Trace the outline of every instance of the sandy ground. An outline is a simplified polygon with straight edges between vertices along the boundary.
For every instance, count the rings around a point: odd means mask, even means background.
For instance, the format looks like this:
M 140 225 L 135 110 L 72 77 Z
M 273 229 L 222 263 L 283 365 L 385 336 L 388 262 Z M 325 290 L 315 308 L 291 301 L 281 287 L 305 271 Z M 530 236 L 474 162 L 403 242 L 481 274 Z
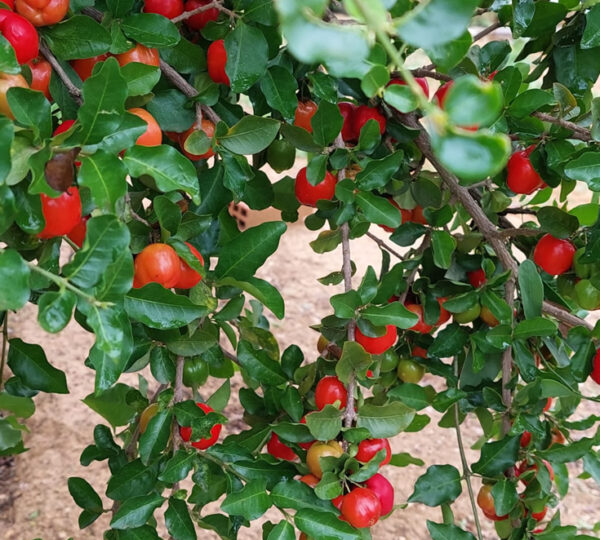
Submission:
M 86 468 L 79 466 L 79 454 L 92 439 L 93 426 L 103 420 L 79 401 L 93 389 L 93 372 L 84 366 L 83 361 L 92 342 L 92 336 L 73 323 L 59 335 L 48 335 L 37 326 L 35 309 L 28 307 L 12 318 L 11 331 L 26 341 L 43 345 L 50 361 L 68 374 L 70 395 L 39 395 L 36 399 L 37 413 L 27 422 L 31 432 L 26 437 L 26 444 L 31 450 L 17 457 L 15 480 L 17 498 L 12 509 L 0 515 L 0 538 L 7 540 L 65 540 L 69 538 L 88 540 L 101 538 L 109 520 L 108 514 L 84 531 L 78 530 L 77 519 L 79 511 L 68 494 L 66 481 L 69 476 L 83 476 L 100 491 L 108 477 L 106 463 L 95 463 Z M 260 276 L 271 281 L 282 293 L 286 301 L 285 322 L 273 321 L 273 328 L 283 350 L 289 344 L 298 343 L 309 360 L 316 356 L 316 334 L 308 328 L 331 310 L 328 301 L 333 289 L 320 285 L 315 279 L 341 267 L 341 251 L 321 256 L 313 253 L 308 244 L 317 235 L 297 223 L 283 236 L 280 248 L 260 271 Z M 394 452 L 407 452 L 424 460 L 427 466 L 438 463 L 451 463 L 460 468 L 455 431 L 436 427 L 439 416 L 435 411 L 427 411 L 433 420 L 423 431 L 413 434 L 401 434 L 392 441 Z M 593 481 L 577 479 L 578 469 L 572 469 L 570 493 L 560 506 L 564 523 L 590 528 L 600 518 L 600 491 Z M 441 521 L 440 511 L 415 503 L 378 524 L 373 531 L 373 539 L 427 539 L 426 519 Z M 396 503 L 402 503 L 410 496 L 414 482 L 424 470 L 416 467 L 398 468 L 387 466 L 384 472 L 396 488 Z M 381 259 L 377 246 L 366 237 L 352 242 L 353 258 L 358 267 L 359 277 L 370 264 L 378 271 Z M 456 521 L 464 528 L 475 530 L 467 496 L 463 493 L 454 506 Z M 480 431 L 477 420 L 466 422 L 461 428 L 468 447 L 478 438 Z M 233 397 L 226 413 L 234 425 L 241 415 L 241 408 Z M 250 529 L 243 529 L 239 538 L 250 540 L 261 539 L 260 525 Z M 487 540 L 496 537 L 490 524 L 482 518 Z M 210 380 L 205 390 L 208 396 L 221 382 L 217 380 Z M 439 379 L 429 375 L 422 383 L 439 385 Z M 468 449 L 468 460 L 472 462 L 478 460 L 478 453 Z M 135 383 L 136 375 L 125 375 L 123 381 Z M 203 538 L 218 538 L 213 533 L 204 531 Z M 280 516 L 276 514 L 266 516 L 279 522 Z M 587 414 L 594 410 L 586 404 Z

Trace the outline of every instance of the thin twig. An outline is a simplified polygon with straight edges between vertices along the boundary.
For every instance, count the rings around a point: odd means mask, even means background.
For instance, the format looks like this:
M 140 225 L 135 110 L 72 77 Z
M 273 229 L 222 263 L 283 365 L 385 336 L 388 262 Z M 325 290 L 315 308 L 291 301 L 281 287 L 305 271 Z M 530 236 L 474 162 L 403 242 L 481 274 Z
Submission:
M 411 71 L 414 77 L 424 77 L 433 79 L 445 82 L 451 81 L 453 78 L 445 74 L 439 73 L 432 69 L 419 68 L 413 69 Z
M 64 84 L 69 94 L 75 102 L 79 105 L 83 103 L 81 90 L 73 83 L 56 58 L 47 46 L 42 42 L 40 42 L 39 47 L 40 52 L 45 59 L 50 63 L 52 67 Z
M 233 354 L 229 352 L 224 349 L 222 349 L 224 356 L 236 364 L 236 365 L 241 366 L 241 364 L 238 358 Z
M 208 4 L 200 6 L 190 11 L 186 11 L 182 14 L 178 16 L 171 19 L 171 22 L 176 24 L 177 23 L 183 21 L 203 12 L 207 11 L 211 9 L 216 9 L 228 15 L 232 19 L 237 18 L 240 16 L 232 11 L 224 7 L 222 3 L 218 1 L 214 0 Z
M 538 236 L 544 232 L 538 229 L 522 228 L 509 228 L 500 230 L 498 234 L 503 237 L 529 236 Z
M 513 360 L 512 353 L 512 347 L 510 346 L 505 349 L 502 358 L 502 400 L 506 410 L 503 415 L 502 430 L 503 434 L 507 435 L 511 428 L 511 418 L 512 392 L 509 385 L 512 377 Z M 505 299 L 509 306 L 513 306 L 516 289 L 516 276 L 512 275 L 505 284 Z
M 589 129 L 578 125 L 574 123 L 551 115 L 546 113 L 536 112 L 531 115 L 543 121 L 558 125 L 573 132 L 573 134 L 570 138 L 581 140 L 585 142 L 589 142 L 593 140 Z
M 174 391 L 173 404 L 175 405 L 183 400 L 183 380 L 184 360 L 184 356 L 177 356 L 176 363 L 176 369 L 174 385 Z M 179 427 L 176 421 L 173 424 L 173 452 L 176 453 L 180 447 L 182 440 L 179 431 Z M 175 486 L 173 489 L 176 491 Z
M 366 236 L 373 240 L 379 247 L 387 251 L 398 258 L 398 259 L 402 260 L 405 258 L 401 254 L 396 251 L 382 240 L 373 234 L 367 231 Z
M 418 264 L 410 273 L 405 279 L 406 287 L 403 293 L 399 296 L 398 301 L 402 304 L 404 304 L 411 286 L 415 279 L 418 273 L 419 267 Z M 428 233 L 424 238 L 422 243 L 415 251 L 411 256 L 415 258 L 420 257 L 426 250 L 430 244 L 430 236 Z
M 9 312 L 5 310 L 4 317 L 2 333 L 2 347 L 0 355 L 0 390 L 2 390 L 4 383 L 4 379 L 3 375 L 6 359 L 6 353 L 8 341 L 8 316 Z
M 473 42 L 475 42 L 479 40 L 503 26 L 502 22 L 497 21 L 499 22 L 494 23 L 480 32 L 474 36 L 473 37 Z

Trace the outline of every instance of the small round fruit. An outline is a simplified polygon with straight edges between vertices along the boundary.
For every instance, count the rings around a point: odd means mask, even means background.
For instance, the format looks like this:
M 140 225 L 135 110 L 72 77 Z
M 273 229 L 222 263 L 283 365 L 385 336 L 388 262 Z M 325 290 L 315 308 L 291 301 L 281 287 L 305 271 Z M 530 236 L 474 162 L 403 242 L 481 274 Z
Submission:
M 590 278 L 597 270 L 597 264 L 586 263 L 582 263 L 581 260 L 582 256 L 585 254 L 586 248 L 578 248 L 574 255 L 573 262 L 573 269 L 577 277 L 582 279 L 586 278 Z
M 298 105 L 295 112 L 294 125 L 298 127 L 302 128 L 311 133 L 313 132 L 311 121 L 318 108 L 317 104 L 313 101 L 310 100 L 302 102 L 303 101 L 298 102 Z
M 49 86 L 52 72 L 52 68 L 49 62 L 38 56 L 36 59 L 32 60 L 27 63 L 31 71 L 32 80 L 30 86 L 31 89 L 42 92 L 49 101 L 52 99 L 49 90 Z
M 220 39 L 213 42 L 209 47 L 207 53 L 207 65 L 210 78 L 217 84 L 225 84 L 226 86 L 230 86 L 230 80 L 226 72 L 227 54 L 225 47 L 224 40 Z
M 381 506 L 381 515 L 384 516 L 388 514 L 392 511 L 394 504 L 394 489 L 390 482 L 382 475 L 377 473 L 365 482 L 365 487 L 373 491 L 379 499 Z
M 481 310 L 481 304 L 476 304 L 461 313 L 454 313 L 453 316 L 454 321 L 459 324 L 467 324 L 475 320 L 480 316 Z
M 539 469 L 537 463 L 529 464 L 525 460 L 515 467 L 515 473 L 516 477 L 520 479 L 525 485 L 529 484 L 531 475 L 527 474 L 531 470 L 534 478 L 537 474 Z M 554 472 L 552 467 L 548 461 L 542 460 L 543 464 L 546 466 L 551 481 L 554 481 Z M 526 475 L 528 476 L 525 478 L 521 478 Z
M 427 350 L 421 347 L 415 346 L 411 348 L 411 355 L 414 357 L 418 357 L 426 359 L 428 355 Z
M 146 122 L 147 126 L 146 131 L 138 137 L 136 144 L 140 146 L 145 146 L 149 147 L 158 146 L 162 143 L 162 132 L 160 126 L 151 114 L 143 108 L 133 108 L 128 110 L 128 112 L 137 116 Z
M 438 320 L 435 326 L 439 326 L 443 324 L 444 324 L 450 320 L 451 316 L 450 312 L 444 308 L 443 304 L 447 299 L 447 297 L 441 297 L 437 299 L 437 300 L 440 307 L 440 315 Z
M 467 272 L 467 277 L 470 283 L 473 287 L 478 288 L 484 285 L 487 280 L 485 272 L 483 269 L 478 269 L 478 270 Z
M 142 63 L 151 66 L 160 66 L 160 57 L 157 49 L 146 47 L 138 43 L 131 49 L 125 53 L 117 54 L 115 57 L 121 67 L 134 62 Z
M 184 9 L 183 0 L 144 0 L 144 7 L 143 11 L 146 13 L 150 13 L 162 15 L 168 19 L 172 19 L 182 14 Z
M 151 419 L 158 413 L 159 407 L 158 403 L 152 403 L 144 409 L 140 416 L 139 423 L 139 428 L 141 435 L 145 432 Z
M 303 167 L 297 174 L 295 184 L 295 192 L 297 200 L 302 204 L 307 206 L 316 207 L 318 200 L 332 200 L 335 195 L 335 189 L 337 181 L 336 177 L 328 171 L 327 171 L 323 180 L 315 186 L 311 185 L 308 181 L 307 176 L 307 168 Z
M 358 138 L 360 135 L 361 130 L 368 121 L 372 119 L 376 121 L 379 125 L 379 130 L 381 135 L 385 133 L 387 121 L 385 117 L 375 108 L 364 105 L 360 105 L 354 112 L 353 122 L 354 124 L 353 129 Z
M 87 231 L 87 221 L 89 220 L 89 216 L 84 216 L 74 228 L 67 234 L 68 238 L 80 248 L 82 247 L 85 240 L 86 235 Z
M 10 88 L 20 87 L 21 88 L 28 88 L 28 84 L 23 76 L 18 74 L 14 75 L 3 73 L 0 72 L 0 113 L 11 119 L 15 119 L 9 105 L 6 94 Z
M 425 367 L 409 358 L 402 358 L 398 364 L 397 373 L 399 379 L 406 383 L 411 383 L 416 384 L 421 381 L 426 371 Z
M 190 388 L 196 389 L 207 381 L 209 374 L 209 367 L 207 362 L 200 357 L 192 357 L 190 358 L 186 358 L 184 362 L 183 373 L 183 384 Z
M 87 80 L 92 74 L 95 66 L 97 63 L 104 62 L 108 58 L 108 54 L 103 54 L 96 56 L 92 57 L 83 59 L 77 59 L 70 62 L 71 65 L 81 79 L 83 81 Z
M 15 8 L 17 12 L 30 21 L 33 25 L 38 27 L 52 25 L 61 21 L 67 13 L 69 8 L 69 0 L 15 0 Z
M 320 479 L 314 475 L 312 474 L 308 474 L 301 477 L 300 481 L 313 488 L 319 483 Z
M 363 528 L 370 527 L 376 524 L 382 512 L 381 503 L 379 498 L 371 489 L 359 487 L 356 487 L 345 496 L 342 503 L 341 514 L 350 525 L 357 528 Z
M 190 267 L 184 259 L 180 258 L 180 276 L 174 288 L 185 289 L 190 289 L 196 285 L 202 278 L 198 272 Z M 200 261 L 200 264 L 204 265 L 204 260 L 202 256 L 194 246 L 187 242 L 185 242 L 194 256 Z
M 549 411 L 552 406 L 553 401 L 551 397 L 548 397 L 546 403 L 543 409 L 543 411 L 544 413 Z
M 369 337 L 363 334 L 358 327 L 356 328 L 355 335 L 356 342 L 363 346 L 366 352 L 376 355 L 382 354 L 392 347 L 393 347 L 397 339 L 397 328 L 393 325 L 389 325 L 385 327 L 387 332 L 383 335 L 378 337 Z
M 575 251 L 574 245 L 568 240 L 556 238 L 550 234 L 546 234 L 540 239 L 535 248 L 533 255 L 534 262 L 550 275 L 559 275 L 564 273 L 570 269 L 572 264 Z
M 208 159 L 215 155 L 214 151 L 211 146 L 205 153 L 199 155 L 188 152 L 185 148 L 185 142 L 193 132 L 199 130 L 195 124 L 185 132 L 179 135 L 179 144 L 182 151 L 191 161 L 198 161 L 204 159 Z M 201 124 L 201 132 L 202 130 L 211 141 L 215 132 L 215 124 L 211 121 L 203 117 Z
M 366 463 L 372 459 L 378 452 L 385 450 L 385 459 L 378 465 L 381 467 L 389 463 L 392 456 L 391 448 L 388 439 L 382 438 L 378 438 L 374 439 L 368 439 L 364 440 L 359 443 L 356 458 L 359 462 Z
M 426 78 L 415 77 L 415 80 L 422 89 L 426 97 L 429 98 L 429 86 Z M 394 85 L 407 85 L 407 83 L 402 79 L 397 78 L 393 78 L 388 84 L 387 86 Z
M 494 501 L 493 497 L 491 493 L 492 485 L 483 485 L 480 490 L 477 497 L 477 504 L 482 510 L 485 516 L 494 521 L 501 521 L 506 519 L 508 515 L 500 516 L 497 515 L 495 509 Z
M 596 288 L 590 280 L 586 278 L 587 279 L 581 279 L 574 285 L 574 298 L 582 309 L 590 311 L 600 308 L 600 290 Z
M 592 370 L 590 374 L 590 377 L 595 383 L 600 385 L 600 350 L 598 350 L 595 355 L 593 361 L 593 365 Z
M 423 334 L 427 334 L 431 332 L 434 327 L 424 322 L 424 315 L 423 306 L 419 304 L 405 304 L 406 309 L 407 309 L 418 316 L 418 320 L 416 324 L 412 326 L 409 330 Z
M 333 441 L 326 442 L 316 441 L 307 451 L 306 463 L 309 470 L 314 476 L 320 479 L 323 475 L 323 473 L 320 462 L 320 457 L 339 457 L 343 455 L 343 450 L 339 442 L 332 440 Z
M 191 442 L 193 447 L 201 450 L 205 450 L 216 443 L 222 429 L 222 424 L 216 424 L 211 428 L 210 437 Z M 191 427 L 180 426 L 180 435 L 185 442 L 189 442 L 191 437 L 192 431 Z M 207 414 L 214 411 L 211 407 L 203 403 L 198 402 L 195 404 Z
M 134 281 L 138 287 L 142 287 L 149 283 L 154 282 L 161 284 L 166 288 L 173 288 L 179 280 L 180 274 L 180 261 L 178 255 L 172 247 L 163 243 L 154 243 L 144 248 L 136 257 L 134 263 Z
M 37 235 L 39 238 L 46 239 L 67 235 L 81 220 L 82 207 L 79 191 L 77 187 L 69 187 L 67 191 L 55 198 L 42 194 L 40 195 L 41 199 L 42 210 L 45 220 L 45 225 L 43 230 Z
M 488 326 L 493 327 L 497 326 L 499 323 L 499 321 L 488 307 L 482 304 L 480 312 L 480 317 Z
M 359 138 L 354 128 L 354 114 L 358 107 L 352 103 L 348 102 L 340 102 L 338 106 L 340 113 L 343 117 L 342 138 L 345 142 L 354 142 Z
M 521 194 L 530 194 L 546 185 L 544 181 L 535 170 L 530 160 L 530 155 L 536 147 L 532 145 L 525 150 L 513 153 L 508 162 L 507 167 L 507 185 L 514 193 Z
M 545 506 L 540 512 L 533 512 L 531 513 L 531 517 L 537 521 L 542 521 L 546 515 L 548 510 L 549 509 Z
M 532 439 L 532 433 L 528 431 L 524 431 L 520 439 L 520 446 L 523 448 L 527 447 L 530 443 Z
M 288 446 L 281 441 L 276 433 L 272 431 L 271 437 L 267 444 L 267 450 L 269 454 L 278 459 L 289 461 L 293 461 L 297 456 L 293 449 Z
M 201 30 L 211 21 L 216 21 L 219 16 L 219 10 L 216 8 L 210 8 L 188 18 L 184 22 L 189 28 L 195 30 Z M 207 5 L 211 3 L 211 0 L 189 0 L 185 2 L 184 9 L 187 12 L 192 11 L 196 9 Z
M 319 381 L 315 390 L 315 402 L 318 410 L 323 409 L 326 405 L 340 402 L 339 407 L 341 409 L 345 408 L 347 401 L 347 391 L 343 383 L 335 376 L 326 376 Z
M 19 64 L 24 64 L 36 58 L 39 53 L 39 38 L 36 30 L 29 20 L 18 14 L 3 9 L 0 13 L 0 32 L 11 45 L 15 52 L 17 60 Z
M 294 165 L 296 158 L 296 148 L 290 143 L 284 139 L 274 140 L 267 150 L 267 162 L 275 172 L 280 173 L 290 169 Z
M 423 211 L 423 207 L 422 207 L 418 205 L 412 210 L 411 217 L 411 221 L 415 223 L 423 225 L 427 225 L 429 223 L 428 222 L 424 215 Z

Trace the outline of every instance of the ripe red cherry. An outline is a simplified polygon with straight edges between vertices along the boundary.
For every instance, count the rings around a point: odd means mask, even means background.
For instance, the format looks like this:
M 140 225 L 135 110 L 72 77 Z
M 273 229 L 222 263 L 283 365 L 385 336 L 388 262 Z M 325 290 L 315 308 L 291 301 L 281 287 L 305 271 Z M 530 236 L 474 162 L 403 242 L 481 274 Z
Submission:
M 444 109 L 445 102 L 447 94 L 450 89 L 454 83 L 454 81 L 449 81 L 442 85 L 441 85 L 434 95 L 433 99 L 438 105 L 442 109 Z
M 9 9 L 14 11 L 14 0 L 1 0 Z
M 595 355 L 593 361 L 593 367 L 592 371 L 590 375 L 591 378 L 595 383 L 600 384 L 600 350 L 598 350 Z
M 211 8 L 201 12 L 185 20 L 185 24 L 191 29 L 196 30 L 201 30 L 211 21 L 217 21 L 219 14 L 219 10 L 215 8 Z M 192 11 L 200 7 L 208 5 L 212 0 L 189 0 L 185 2 L 184 10 L 187 12 Z
M 365 482 L 365 487 L 373 491 L 379 499 L 381 507 L 381 515 L 384 516 L 388 514 L 392 511 L 394 503 L 394 489 L 390 482 L 382 475 L 377 473 Z
M 0 32 L 12 46 L 15 51 L 16 57 L 19 64 L 24 64 L 36 58 L 39 53 L 39 38 L 36 30 L 29 20 L 19 14 L 6 10 L 0 10 Z
M 356 459 L 363 463 L 370 461 L 379 451 L 384 450 L 386 451 L 386 456 L 379 466 L 381 467 L 389 463 L 392 457 L 392 453 L 389 441 L 383 438 L 376 439 L 367 439 L 360 442 L 358 448 Z
M 316 207 L 317 201 L 323 199 L 328 200 L 332 200 L 335 194 L 335 188 L 337 181 L 336 177 L 327 171 L 325 177 L 318 185 L 314 186 L 309 183 L 307 177 L 307 168 L 303 167 L 297 174 L 295 185 L 295 192 L 297 200 L 302 204 L 309 206 Z
M 172 247 L 163 243 L 155 243 L 147 246 L 136 256 L 134 263 L 134 287 L 142 287 L 149 283 L 154 282 L 161 284 L 166 288 L 172 288 L 177 284 L 180 276 L 180 261 L 178 255 Z
M 80 248 L 82 247 L 84 242 L 87 231 L 87 222 L 90 216 L 84 216 L 74 228 L 67 235 L 69 239 L 73 242 Z
M 277 434 L 273 432 L 269 441 L 267 444 L 267 450 L 269 454 L 278 459 L 289 461 L 293 461 L 297 456 L 293 449 L 281 442 Z
M 538 522 L 543 520 L 547 513 L 548 509 L 547 507 L 544 507 L 542 511 L 538 512 L 532 512 L 531 516 Z
M 322 410 L 327 404 L 333 404 L 338 400 L 340 403 L 339 408 L 345 408 L 347 401 L 347 392 L 345 387 L 341 381 L 335 376 L 326 376 L 320 380 L 315 389 L 315 402 L 318 410 Z
M 43 239 L 47 239 L 68 234 L 80 221 L 82 209 L 79 191 L 77 187 L 69 187 L 67 191 L 55 198 L 50 197 L 44 194 L 39 195 L 41 198 L 42 210 L 46 223 L 44 229 L 37 236 Z
M 180 276 L 174 288 L 185 289 L 190 289 L 193 287 L 202 279 L 200 274 L 195 270 L 190 267 L 184 259 L 180 258 Z M 199 260 L 202 265 L 204 265 L 204 260 L 202 256 L 194 246 L 187 242 L 185 242 L 195 257 Z
M 378 496 L 372 490 L 367 488 L 357 487 L 344 496 L 341 508 L 341 513 L 347 522 L 354 527 L 359 528 L 371 527 L 378 521 L 381 514 L 381 504 Z
M 340 102 L 338 105 L 339 110 L 343 118 L 343 125 L 341 133 L 342 139 L 346 142 L 354 142 L 359 138 L 354 128 L 354 116 L 358 107 L 352 103 L 348 102 Z
M 514 193 L 521 194 L 530 194 L 539 189 L 546 186 L 544 181 L 535 170 L 531 162 L 529 157 L 535 148 L 535 145 L 531 145 L 525 150 L 513 153 L 508 162 L 507 167 L 507 185 Z
M 30 86 L 31 89 L 42 92 L 49 101 L 52 99 L 49 91 L 49 87 L 52 70 L 51 64 L 39 56 L 27 63 L 31 71 L 32 80 Z
M 549 411 L 552 406 L 553 401 L 551 397 L 549 397 L 546 402 L 545 407 L 544 405 L 543 411 L 544 413 Z
M 486 275 L 484 269 L 478 269 L 478 270 L 467 272 L 467 277 L 470 283 L 473 287 L 478 288 L 485 284 L 487 279 L 486 280 Z
M 134 63 L 135 62 L 158 67 L 160 63 L 159 51 L 155 48 L 148 48 L 138 43 L 130 50 L 115 56 L 120 66 L 122 67 L 130 63 Z
M 419 318 L 417 322 L 414 326 L 409 329 L 413 331 L 424 334 L 429 334 L 434 327 L 425 323 L 424 318 L 423 306 L 419 304 L 405 304 L 405 307 L 410 311 L 416 314 Z
M 419 85 L 422 89 L 426 97 L 429 98 L 429 86 L 426 78 L 418 78 L 420 77 L 414 79 Z M 405 85 L 407 84 L 403 79 L 395 78 L 389 82 L 387 86 L 394 85 Z
M 83 59 L 77 59 L 70 62 L 71 65 L 83 82 L 88 79 L 92 74 L 94 67 L 97 63 L 105 61 L 108 57 L 108 53 L 92 57 Z
M 376 355 L 382 354 L 392 347 L 395 343 L 397 339 L 397 328 L 391 324 L 386 327 L 386 332 L 383 336 L 375 337 L 369 337 L 363 334 L 357 326 L 355 336 L 356 341 L 369 353 Z
M 564 273 L 570 269 L 572 265 L 574 254 L 576 250 L 573 244 L 568 240 L 556 238 L 549 234 L 545 234 L 539 241 L 534 250 L 533 258 L 536 264 L 549 274 L 554 275 L 559 275 Z
M 354 112 L 354 127 L 353 129 L 358 139 L 362 128 L 369 120 L 373 119 L 377 121 L 379 125 L 381 136 L 385 133 L 387 121 L 385 117 L 375 108 L 364 105 L 360 105 Z
M 528 431 L 524 431 L 521 437 L 520 442 L 520 446 L 523 448 L 527 447 L 530 443 L 532 438 L 532 434 Z
M 446 323 L 449 319 L 450 321 L 451 315 L 449 311 L 444 308 L 443 304 L 447 299 L 447 297 L 441 297 L 437 299 L 437 300 L 440 307 L 440 315 L 438 320 L 435 326 L 439 326 Z M 414 348 L 413 350 L 413 356 L 414 354 Z
M 417 205 L 412 211 L 411 216 L 411 221 L 419 224 L 426 225 L 428 224 L 427 220 L 424 215 L 422 206 Z
M 227 54 L 223 39 L 213 42 L 209 47 L 207 53 L 207 63 L 209 76 L 216 84 L 225 84 L 226 86 L 230 86 L 230 81 L 225 69 L 227 61 Z
M 312 441 L 308 442 L 302 442 L 298 443 L 300 447 L 304 449 L 304 450 L 308 450 L 316 441 Z M 306 424 L 306 415 L 302 417 L 302 419 L 300 421 L 301 424 Z
M 179 144 L 182 151 L 191 161 L 198 161 L 204 159 L 208 159 L 214 155 L 213 149 L 209 148 L 204 154 L 198 155 L 189 153 L 185 149 L 185 142 L 193 132 L 199 130 L 196 124 L 191 127 L 186 132 L 179 134 L 178 139 Z M 212 140 L 215 132 L 215 124 L 210 120 L 203 118 L 201 124 L 201 130 L 205 133 L 208 138 Z
M 492 487 L 491 485 L 483 485 L 480 490 L 477 497 L 477 503 L 486 517 L 494 521 L 502 521 L 506 519 L 508 515 L 500 516 L 497 515 L 495 509 L 494 501 L 493 497 L 491 493 Z
M 303 101 L 298 102 L 298 105 L 296 109 L 294 121 L 294 125 L 302 128 L 311 133 L 313 132 L 311 121 L 318 108 L 318 107 L 314 101 L 309 100 L 302 102 Z
M 413 221 L 413 211 L 401 208 L 397 202 L 393 198 L 388 198 L 389 202 L 393 205 L 400 211 L 402 220 L 401 223 L 402 224 Z M 393 232 L 395 229 L 391 227 L 384 225 L 378 225 L 388 232 Z
M 203 438 L 197 441 L 192 442 L 192 446 L 203 451 L 216 443 L 220 434 L 222 428 L 222 424 L 215 424 L 211 429 L 209 438 Z M 180 426 L 180 435 L 185 442 L 189 442 L 191 437 L 192 431 L 191 427 Z M 203 403 L 197 402 L 196 405 L 202 409 L 207 414 L 215 411 L 211 407 Z
M 183 5 L 183 0 L 144 0 L 144 7 L 143 11 L 146 13 L 150 13 L 162 15 L 169 19 L 175 18 L 183 13 L 184 6 Z
M 537 463 L 529 465 L 525 460 L 515 467 L 515 474 L 526 486 L 530 480 L 520 478 L 529 471 L 534 471 L 534 476 L 537 475 L 539 469 Z M 554 481 L 554 472 L 552 467 L 548 461 L 542 460 L 548 471 L 551 481 Z

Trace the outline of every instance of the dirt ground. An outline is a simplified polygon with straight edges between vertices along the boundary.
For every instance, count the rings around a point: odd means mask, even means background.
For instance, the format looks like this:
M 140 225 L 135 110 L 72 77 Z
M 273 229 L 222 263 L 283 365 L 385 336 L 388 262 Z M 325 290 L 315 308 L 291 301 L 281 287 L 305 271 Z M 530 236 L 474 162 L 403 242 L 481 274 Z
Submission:
M 100 492 L 108 477 L 106 463 L 95 463 L 86 468 L 78 466 L 80 453 L 91 440 L 93 427 L 103 420 L 80 401 L 93 389 L 93 372 L 84 366 L 83 362 L 93 338 L 74 323 L 58 335 L 45 334 L 36 323 L 36 311 L 30 306 L 12 317 L 11 332 L 28 342 L 39 343 L 45 348 L 50 362 L 67 373 L 70 395 L 41 394 L 35 399 L 37 411 L 28 422 L 30 432 L 26 437 L 27 452 L 17 457 L 12 483 L 16 488 L 16 499 L 12 507 L 0 513 L 0 538 L 7 540 L 65 540 L 69 538 L 80 540 L 100 539 L 109 521 L 109 515 L 104 516 L 88 529 L 80 531 L 77 524 L 78 510 L 67 491 L 67 477 L 83 476 Z M 313 253 L 308 244 L 317 235 L 297 223 L 283 236 L 280 248 L 260 271 L 260 275 L 278 287 L 286 301 L 286 317 L 284 322 L 273 320 L 273 329 L 283 348 L 292 343 L 299 344 L 308 359 L 316 354 L 316 335 L 309 327 L 330 311 L 328 300 L 333 290 L 318 283 L 315 279 L 341 267 L 341 251 L 321 256 Z M 460 469 L 455 431 L 436 427 L 439 414 L 427 410 L 433 420 L 422 432 L 397 436 L 392 442 L 394 452 L 407 452 L 424 460 L 427 466 L 438 463 L 451 463 Z M 588 529 L 600 519 L 600 489 L 592 481 L 575 478 L 580 471 L 573 467 L 569 494 L 559 506 L 565 523 Z M 441 521 L 440 511 L 420 504 L 414 504 L 379 523 L 373 530 L 373 539 L 419 540 L 429 538 L 426 528 L 426 519 Z M 402 503 L 410 496 L 414 482 L 424 470 L 416 467 L 398 468 L 387 466 L 384 472 L 396 488 L 396 503 Z M 369 264 L 378 271 L 381 259 L 377 246 L 366 237 L 352 242 L 352 253 L 360 277 Z M 467 496 L 463 493 L 454 506 L 457 523 L 473 532 L 474 526 Z M 468 447 L 479 437 L 480 431 L 476 421 L 467 421 L 461 428 Z M 239 403 L 233 398 L 227 410 L 228 416 L 235 425 L 242 414 Z M 245 540 L 261 539 L 260 526 L 255 524 L 252 529 L 243 529 L 239 537 Z M 496 537 L 485 517 L 482 521 L 487 540 Z M 221 382 L 217 380 L 210 380 L 205 390 L 208 396 Z M 478 453 L 468 450 L 469 462 L 477 461 Z M 439 385 L 434 376 L 428 376 L 423 383 Z M 125 375 L 123 381 L 135 383 L 136 375 Z M 203 531 L 202 538 L 218 538 L 212 532 Z M 584 412 L 593 413 L 593 408 L 586 403 Z M 281 516 L 268 514 L 267 518 L 278 521 Z M 597 392 L 597 388 L 588 388 L 588 394 Z

